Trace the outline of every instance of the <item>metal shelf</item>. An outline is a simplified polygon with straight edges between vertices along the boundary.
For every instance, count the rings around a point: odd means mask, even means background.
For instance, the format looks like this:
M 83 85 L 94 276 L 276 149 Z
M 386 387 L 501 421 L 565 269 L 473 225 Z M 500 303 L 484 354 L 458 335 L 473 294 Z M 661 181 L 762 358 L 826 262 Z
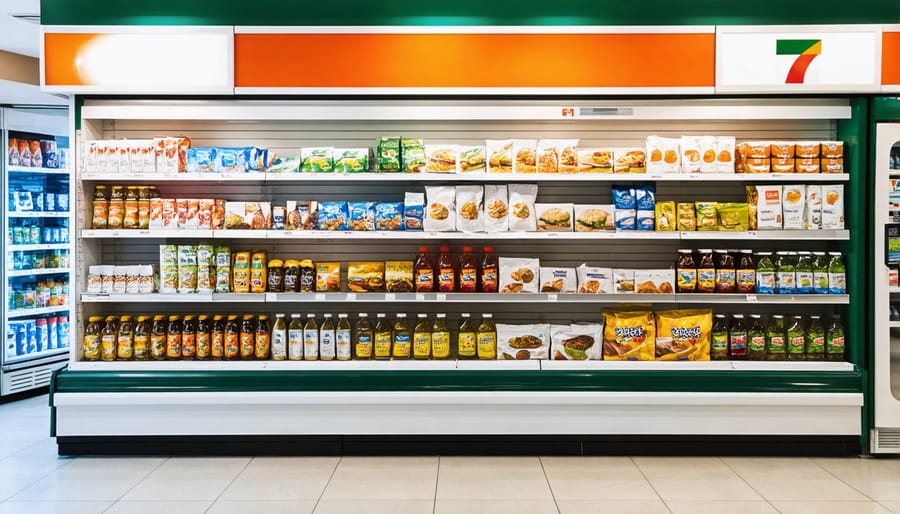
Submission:
M 7 317 L 11 319 L 16 318 L 33 317 L 60 312 L 69 311 L 71 307 L 70 305 L 64 305 L 62 306 L 56 306 L 41 308 L 11 310 L 7 312 Z
M 49 357 L 56 355 L 63 356 L 69 352 L 70 347 L 64 347 L 60 348 L 55 348 L 49 349 L 39 352 L 30 353 L 23 355 L 19 355 L 11 357 L 7 355 L 4 360 L 4 365 L 10 365 L 37 359 Z
M 43 269 L 17 270 L 13 271 L 9 271 L 6 273 L 7 277 L 23 277 L 47 275 L 67 273 L 71 270 L 68 268 L 45 268 Z
M 169 182 L 242 182 L 248 183 L 253 182 L 267 182 L 267 174 L 262 172 L 244 173 L 187 173 L 175 174 L 138 173 L 128 174 L 84 172 L 78 177 L 83 181 L 111 181 L 119 183 L 130 182 L 152 182 L 156 183 Z
M 890 321 L 888 325 L 889 328 L 900 328 L 900 321 Z
M 680 239 L 685 240 L 745 240 L 749 239 L 756 240 L 850 240 L 850 230 L 762 230 L 760 231 L 734 232 L 728 231 L 708 231 L 680 232 Z
M 237 293 L 233 294 L 193 293 L 163 293 L 125 294 L 83 293 L 80 300 L 85 303 L 206 303 L 262 303 L 266 301 L 266 293 Z
M 10 166 L 6 169 L 11 173 L 19 173 L 42 174 L 51 174 L 68 175 L 70 170 L 66 169 L 60 169 L 44 168 L 32 167 L 14 166 Z
M 68 218 L 71 213 L 65 212 L 30 211 L 17 211 L 8 213 L 9 218 Z
M 48 250 L 69 249 L 69 243 L 56 243 L 54 244 L 31 244 L 9 245 L 6 246 L 7 251 L 31 251 Z

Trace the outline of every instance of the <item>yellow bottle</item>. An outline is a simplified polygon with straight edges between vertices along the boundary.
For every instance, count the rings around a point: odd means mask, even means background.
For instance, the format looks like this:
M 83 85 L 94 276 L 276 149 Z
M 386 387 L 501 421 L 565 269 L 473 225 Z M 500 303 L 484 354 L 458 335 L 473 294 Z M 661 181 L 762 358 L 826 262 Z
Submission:
M 368 360 L 372 358 L 373 349 L 374 331 L 366 313 L 360 313 L 354 334 L 354 351 L 356 360 Z
M 100 360 L 101 354 L 101 328 L 100 323 L 103 319 L 103 316 L 92 316 L 88 318 L 88 323 L 86 327 L 82 344 L 82 350 L 83 354 L 82 359 L 86 361 L 95 361 Z
M 131 360 L 134 355 L 134 330 L 131 316 L 125 315 L 121 317 L 117 333 L 117 341 L 116 356 L 117 360 Z
M 427 314 L 423 313 L 417 314 L 418 322 L 414 328 L 413 339 L 413 359 L 422 360 L 431 358 L 432 342 L 432 327 L 427 318 Z
M 431 335 L 432 345 L 432 357 L 435 359 L 448 359 L 450 355 L 451 341 L 450 331 L 446 321 L 446 314 L 442 313 L 438 313 L 433 326 Z
M 481 360 L 492 360 L 496 359 L 497 338 L 496 328 L 493 322 L 491 314 L 483 314 L 481 323 L 478 328 L 477 335 L 477 358 Z
M 148 324 L 149 316 L 138 316 L 134 331 L 134 360 L 149 360 L 149 329 Z
M 411 355 L 412 337 L 411 331 L 406 319 L 406 313 L 398 313 L 396 321 L 393 328 L 393 339 L 392 358 L 402 360 L 409 359 Z
M 106 318 L 106 322 L 101 332 L 101 356 L 103 361 L 112 361 L 116 360 L 117 352 L 117 329 L 116 316 L 109 316 Z
M 391 325 L 387 322 L 385 313 L 378 313 L 374 337 L 374 358 L 377 360 L 388 360 L 391 356 L 391 347 L 393 335 Z
M 469 313 L 461 313 L 462 322 L 459 329 L 457 350 L 459 359 L 474 359 L 477 355 L 477 326 L 471 318 Z

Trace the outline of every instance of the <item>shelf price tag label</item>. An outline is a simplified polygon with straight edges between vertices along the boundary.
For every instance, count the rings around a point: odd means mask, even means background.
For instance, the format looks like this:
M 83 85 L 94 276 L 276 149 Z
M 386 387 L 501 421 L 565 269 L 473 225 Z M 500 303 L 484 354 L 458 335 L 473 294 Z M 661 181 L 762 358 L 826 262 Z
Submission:
M 265 301 L 268 302 L 273 302 L 277 301 L 277 294 L 275 293 L 274 293 L 269 292 L 265 293 Z
M 416 301 L 425 301 L 425 294 L 419 293 L 418 292 L 415 296 Z
M 395 301 L 396 299 L 396 294 L 394 293 L 386 293 L 385 296 L 385 301 Z
M 357 299 L 357 294 L 355 293 L 347 293 L 346 296 L 346 300 L 349 301 L 356 301 Z
M 757 303 L 758 299 L 757 295 L 753 294 L 750 294 L 746 295 L 746 301 L 749 303 Z
M 554 302 L 558 301 L 558 294 L 548 294 L 547 297 L 547 301 L 550 302 Z
M 445 295 L 447 294 L 439 293 L 437 294 L 436 295 L 436 301 L 441 302 L 447 301 L 446 300 L 447 296 Z
M 749 238 L 758 238 L 758 232 L 756 231 L 748 231 L 745 235 Z
M 315 301 L 325 301 L 326 299 L 326 295 L 323 293 L 318 293 L 316 294 L 315 295 Z

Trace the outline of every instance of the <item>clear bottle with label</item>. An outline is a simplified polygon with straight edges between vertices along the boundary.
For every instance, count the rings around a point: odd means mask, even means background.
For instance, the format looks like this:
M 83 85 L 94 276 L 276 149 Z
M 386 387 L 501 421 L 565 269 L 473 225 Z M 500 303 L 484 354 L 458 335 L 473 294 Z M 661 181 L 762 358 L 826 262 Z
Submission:
M 351 360 L 352 353 L 351 334 L 351 326 L 348 318 L 348 314 L 342 313 L 338 315 L 338 321 L 335 332 L 335 344 L 336 360 L 343 361 Z
M 199 360 L 208 360 L 211 355 L 211 328 L 208 314 L 198 316 L 196 338 L 197 352 L 195 357 Z
M 798 294 L 812 294 L 814 285 L 814 270 L 812 264 L 810 252 L 804 251 L 799 252 L 795 268 L 796 272 L 796 283 L 795 292 Z
M 256 360 L 268 360 L 271 349 L 270 329 L 268 315 L 261 315 L 257 318 L 255 337 L 255 356 Z
M 134 326 L 131 315 L 122 315 L 118 328 L 117 339 L 116 360 L 132 360 L 134 355 Z
M 461 322 L 458 334 L 457 353 L 459 359 L 475 359 L 477 356 L 477 325 L 471 318 L 469 313 L 461 313 Z
M 384 313 L 378 313 L 376 316 L 376 323 L 374 335 L 374 358 L 377 360 L 389 360 L 391 356 L 391 350 L 393 335 L 392 325 L 388 322 Z
M 413 332 L 413 358 L 417 360 L 425 360 L 431 358 L 432 336 L 432 326 L 427 318 L 427 314 L 423 313 L 419 313 L 416 320 L 418 320 Z
M 825 356 L 827 361 L 836 361 L 840 362 L 845 360 L 845 332 L 839 315 L 833 315 L 826 337 L 826 352 Z
M 782 361 L 786 359 L 786 351 L 787 347 L 786 342 L 784 319 L 783 315 L 776 314 L 771 317 L 766 330 L 766 360 L 778 361 Z
M 847 294 L 846 277 L 846 267 L 844 263 L 840 252 L 828 252 L 830 258 L 828 266 L 829 294 Z
M 794 294 L 796 285 L 796 271 L 792 252 L 784 251 L 776 252 L 776 292 L 779 294 Z
M 787 332 L 786 345 L 787 345 L 786 356 L 787 360 L 804 360 L 805 345 L 806 339 L 806 331 L 804 330 L 802 316 L 792 316 Z
M 182 325 L 182 358 L 185 360 L 193 360 L 196 354 L 196 321 L 194 316 L 190 315 L 185 315 Z
M 238 360 L 240 357 L 240 326 L 236 315 L 228 315 L 225 325 L 224 336 L 224 356 L 225 360 Z
M 711 332 L 711 337 L 710 360 L 728 360 L 729 326 L 726 314 L 714 314 L 714 321 Z
M 166 360 L 180 360 L 182 357 L 182 323 L 178 315 L 171 315 L 168 319 L 166 346 Z
M 457 280 L 455 265 L 450 253 L 450 247 L 440 247 L 440 253 L 437 268 L 437 291 L 444 293 L 453 292 L 456 290 Z
M 473 253 L 473 247 L 463 247 L 463 252 L 460 257 L 458 269 L 459 269 L 459 292 L 463 292 L 472 293 L 477 292 L 477 287 L 478 267 L 476 259 Z
M 732 360 L 747 360 L 748 331 L 747 326 L 743 314 L 734 314 L 729 334 L 729 358 Z
M 287 359 L 287 347 L 288 343 L 287 332 L 287 325 L 285 322 L 285 315 L 280 313 L 276 315 L 275 322 L 272 329 L 271 341 L 272 345 L 271 352 L 271 359 L 274 361 L 282 361 Z
M 434 263 L 426 246 L 419 247 L 419 254 L 416 260 L 414 269 L 415 277 L 415 291 L 423 293 L 426 292 L 433 292 L 435 289 L 435 274 Z
M 432 358 L 440 360 L 448 359 L 450 355 L 451 343 L 451 339 L 449 327 L 446 320 L 446 314 L 442 313 L 438 313 L 432 327 L 431 337 L 432 345 Z
M 214 315 L 211 328 L 210 345 L 210 352 L 212 360 L 221 360 L 224 356 L 225 328 L 225 315 Z
M 826 334 L 819 315 L 811 315 L 809 324 L 807 328 L 805 342 L 805 348 L 806 360 L 824 360 L 826 348 Z
M 240 360 L 251 360 L 255 357 L 256 324 L 252 315 L 244 315 L 241 322 L 240 331 Z
M 305 347 L 303 329 L 302 314 L 291 314 L 291 321 L 288 330 L 288 359 L 294 361 L 299 361 L 304 359 L 304 351 Z
M 154 315 L 150 336 L 150 358 L 153 360 L 164 360 L 166 357 L 167 343 L 167 325 L 166 316 L 162 315 Z
M 678 249 L 678 258 L 676 264 L 676 271 L 677 293 L 694 293 L 697 289 L 698 270 L 696 261 L 694 259 L 693 250 L 689 249 Z
M 112 361 L 116 360 L 117 348 L 117 337 L 118 333 L 117 318 L 114 316 L 108 316 L 105 320 L 105 324 L 101 331 L 101 359 L 104 361 Z
M 319 333 L 319 328 L 313 313 L 307 313 L 307 321 L 303 329 L 303 338 L 304 344 L 303 355 L 303 359 L 307 361 L 312 361 L 319 360 L 319 344 L 320 340 Z
M 335 339 L 335 326 L 331 314 L 324 314 L 323 316 L 324 320 L 319 330 L 319 360 L 328 361 L 334 360 L 336 356 Z
M 479 283 L 479 291 L 487 293 L 496 293 L 498 290 L 498 281 L 499 277 L 498 270 L 498 260 L 495 254 L 492 247 L 487 246 L 483 248 L 483 257 L 480 270 Z
M 736 286 L 736 272 L 735 259 L 734 255 L 725 250 L 715 250 L 716 262 L 716 271 L 715 292 L 720 293 L 734 293 Z
M 702 249 L 698 250 L 699 258 L 699 263 L 697 269 L 697 284 L 696 291 L 702 293 L 711 293 L 715 292 L 716 278 L 716 270 L 712 249 Z
M 149 360 L 150 340 L 150 335 L 148 323 L 150 316 L 142 315 L 137 317 L 137 321 L 135 325 L 134 334 L 134 360 L 143 361 Z
M 359 318 L 357 322 L 353 336 L 354 338 L 354 351 L 355 359 L 360 360 L 368 360 L 372 359 L 374 339 L 374 330 L 368 318 L 367 313 L 359 313 Z
M 744 294 L 755 293 L 757 280 L 756 275 L 756 266 L 753 259 L 752 250 L 740 250 L 740 253 L 737 265 L 736 278 L 736 292 Z
M 825 252 L 817 251 L 812 253 L 813 257 L 812 261 L 813 275 L 813 294 L 828 294 L 829 290 L 828 261 Z
M 411 355 L 412 335 L 405 313 L 398 313 L 393 328 L 393 333 L 392 350 L 391 354 L 394 359 L 402 360 L 409 359 Z
M 82 343 L 82 360 L 87 361 L 98 361 L 101 357 L 101 334 L 102 328 L 101 326 L 102 316 L 92 316 L 88 318 L 88 323 L 86 326 Z
M 495 360 L 497 357 L 497 333 L 496 328 L 491 315 L 486 313 L 482 315 L 482 321 L 478 327 L 476 336 L 477 340 L 477 358 L 481 360 Z
M 777 285 L 776 274 L 776 266 L 772 258 L 772 252 L 757 252 L 756 279 L 756 294 L 775 294 Z
M 757 314 L 750 314 L 750 325 L 748 331 L 748 347 L 747 356 L 748 360 L 764 360 L 766 353 L 766 332 L 761 320 L 761 315 Z

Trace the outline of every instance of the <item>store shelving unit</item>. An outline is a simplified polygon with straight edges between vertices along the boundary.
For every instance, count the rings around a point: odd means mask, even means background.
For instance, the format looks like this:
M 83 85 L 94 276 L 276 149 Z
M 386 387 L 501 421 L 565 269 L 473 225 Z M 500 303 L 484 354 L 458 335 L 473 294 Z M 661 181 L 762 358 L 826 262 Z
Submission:
M 864 372 L 857 365 L 864 354 L 862 308 L 856 283 L 847 295 L 603 295 L 541 294 L 529 295 L 377 293 L 100 295 L 83 292 L 87 265 L 154 263 L 162 242 L 217 241 L 236 250 L 265 249 L 271 257 L 300 257 L 336 261 L 412 259 L 419 244 L 491 244 L 499 256 L 540 256 L 542 265 L 575 266 L 583 262 L 612 267 L 648 268 L 671 267 L 677 248 L 722 248 L 843 250 L 851 277 L 861 264 L 856 248 L 862 233 L 860 150 L 850 138 L 859 121 L 848 99 L 807 100 L 561 101 L 259 101 L 97 100 L 86 100 L 81 110 L 79 140 L 146 137 L 165 133 L 189 135 L 196 146 L 257 145 L 288 156 L 305 146 L 373 146 L 379 136 L 398 134 L 432 141 L 470 143 L 514 133 L 523 138 L 580 138 L 583 146 L 638 146 L 648 134 L 732 134 L 741 139 L 847 139 L 846 174 L 788 175 L 536 175 L 276 174 L 156 176 L 109 175 L 78 171 L 78 342 L 85 317 L 92 314 L 174 312 L 351 312 L 446 312 L 453 325 L 460 312 L 492 312 L 499 322 L 597 320 L 601 308 L 636 302 L 662 307 L 712 308 L 717 312 L 842 313 L 850 341 L 847 362 L 654 362 L 454 361 L 396 362 L 82 362 L 78 345 L 72 351 L 68 370 L 57 375 L 53 402 L 61 448 L 79 452 L 108 435 L 146 443 L 156 436 L 302 436 L 383 434 L 586 435 L 611 434 L 704 435 L 827 435 L 853 439 L 861 436 Z M 540 202 L 609 203 L 611 183 L 656 183 L 658 200 L 744 200 L 746 183 L 846 183 L 846 230 L 723 232 L 469 233 L 192 230 L 91 230 L 89 199 L 95 184 L 155 184 L 165 197 L 219 197 L 231 200 L 395 200 L 428 184 L 538 182 Z M 620 105 L 622 116 L 591 116 L 587 106 Z M 585 113 L 572 120 L 559 119 L 559 105 L 573 103 Z
M 14 196 L 23 191 L 42 193 L 49 192 L 74 198 L 69 169 L 11 165 L 6 155 L 2 161 L 3 196 L 0 200 L 2 208 L 4 238 L 1 246 L 5 265 L 2 272 L 3 305 L 0 309 L 6 335 L 5 344 L 0 350 L 0 397 L 46 386 L 50 383 L 51 373 L 66 363 L 69 349 L 58 345 L 59 338 L 50 338 L 47 325 L 39 332 L 35 324 L 35 344 L 31 344 L 30 324 L 36 323 L 36 319 L 69 315 L 70 305 L 29 308 L 15 308 L 16 292 L 36 281 L 58 281 L 70 285 L 74 283 L 72 267 L 32 268 L 31 263 L 25 267 L 15 265 L 18 258 L 31 259 L 33 255 L 43 251 L 72 252 L 73 243 L 60 243 L 16 244 L 14 227 L 23 224 L 35 224 L 39 226 L 71 228 L 72 211 L 17 210 L 16 205 L 11 203 Z M 66 109 L 9 109 L 0 109 L 3 148 L 7 148 L 9 138 L 55 139 L 58 148 L 67 148 L 69 135 L 69 117 Z

